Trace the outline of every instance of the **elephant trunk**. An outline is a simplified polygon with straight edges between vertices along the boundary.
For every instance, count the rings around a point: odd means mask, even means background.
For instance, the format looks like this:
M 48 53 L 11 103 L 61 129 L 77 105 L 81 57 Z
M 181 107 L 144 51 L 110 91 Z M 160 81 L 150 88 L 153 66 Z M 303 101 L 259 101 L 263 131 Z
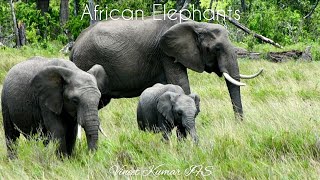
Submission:
M 226 52 L 221 55 L 221 57 L 218 62 L 220 71 L 224 75 L 231 100 L 236 119 L 243 120 L 243 114 L 241 96 L 240 90 L 240 86 L 242 86 L 246 84 L 240 82 L 239 68 L 237 60 L 237 56 L 232 45 L 228 45 L 226 49 L 225 48 Z
M 227 80 L 226 81 L 226 82 L 228 89 L 232 104 L 236 119 L 243 120 L 243 114 L 242 103 L 241 98 L 240 87 L 231 83 Z
M 189 133 L 193 141 L 197 146 L 198 144 L 198 137 L 195 126 L 195 121 L 194 116 L 187 118 L 186 125 L 187 123 L 186 128 L 187 132 Z
M 97 149 L 98 133 L 99 125 L 99 121 L 97 120 L 92 120 L 88 122 L 87 122 L 85 126 L 84 125 L 84 129 L 86 133 L 86 135 L 88 147 L 89 150 L 95 150 Z
M 78 123 L 84 128 L 86 135 L 88 147 L 89 150 L 95 150 L 97 149 L 98 133 L 99 129 L 98 110 L 96 109 L 92 109 L 94 110 L 81 111 L 84 112 L 83 115 L 78 116 Z
M 198 145 L 199 142 L 197 133 L 195 127 L 193 128 L 191 128 L 190 132 L 189 132 L 191 137 L 196 145 Z

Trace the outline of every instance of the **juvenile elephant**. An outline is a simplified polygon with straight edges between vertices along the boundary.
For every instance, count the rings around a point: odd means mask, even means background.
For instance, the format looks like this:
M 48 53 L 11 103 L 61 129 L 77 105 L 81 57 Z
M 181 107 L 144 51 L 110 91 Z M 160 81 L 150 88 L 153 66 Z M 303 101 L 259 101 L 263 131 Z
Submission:
M 87 70 L 96 64 L 102 65 L 106 72 L 103 89 L 101 90 L 102 98 L 99 108 L 106 106 L 112 98 L 124 98 L 137 97 L 147 88 L 157 83 L 180 85 L 186 94 L 190 94 L 190 87 L 187 72 L 187 68 L 200 73 L 204 71 L 210 73 L 215 72 L 219 77 L 224 76 L 236 117 L 242 120 L 243 114 L 240 87 L 246 84 L 239 82 L 241 78 L 249 79 L 259 75 L 261 71 L 254 75 L 248 76 L 240 74 L 237 58 L 234 48 L 228 37 L 228 32 L 223 26 L 216 24 L 197 22 L 190 20 L 181 23 L 181 20 L 188 19 L 184 16 L 179 14 L 174 14 L 169 17 L 166 15 L 159 15 L 152 17 L 142 19 L 126 21 L 127 20 L 111 20 L 99 22 L 89 27 L 82 32 L 77 39 L 71 51 L 70 58 L 80 69 Z
M 101 95 L 99 88 L 99 80 L 105 72 L 103 68 L 99 65 L 95 65 L 87 72 L 81 70 L 70 61 L 55 59 L 47 59 L 40 57 L 35 57 L 16 65 L 8 72 L 4 82 L 1 99 L 2 107 L 3 122 L 8 153 L 9 158 L 15 157 L 15 152 L 12 148 L 12 144 L 14 143 L 21 133 L 28 136 L 36 133 L 40 131 L 43 135 L 47 135 L 53 139 L 57 139 L 60 145 L 58 151 L 63 154 L 70 155 L 74 147 L 75 143 L 78 126 L 79 123 L 85 130 L 89 150 L 95 150 L 97 147 L 99 123 L 98 116 L 98 106 Z
M 145 131 L 147 130 L 151 130 L 155 132 L 162 132 L 164 139 L 168 140 L 172 130 L 175 127 L 177 127 L 177 135 L 178 139 L 185 138 L 188 132 L 196 144 L 198 143 L 198 139 L 195 126 L 195 119 L 200 111 L 200 99 L 198 95 L 194 94 L 186 95 L 183 90 L 180 86 L 170 84 L 164 85 L 158 83 L 151 87 L 146 89 L 141 95 L 138 105 L 137 112 L 137 118 L 138 124 L 140 129 Z

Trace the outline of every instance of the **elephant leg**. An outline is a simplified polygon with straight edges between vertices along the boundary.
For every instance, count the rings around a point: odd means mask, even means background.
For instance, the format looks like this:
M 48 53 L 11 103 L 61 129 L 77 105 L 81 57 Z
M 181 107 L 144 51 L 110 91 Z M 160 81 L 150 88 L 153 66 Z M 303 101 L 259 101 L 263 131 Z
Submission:
M 47 130 L 49 135 L 49 139 L 53 140 L 57 140 L 59 143 L 58 155 L 67 155 L 66 133 L 66 125 L 62 118 L 59 116 L 48 110 L 43 110 L 42 115 L 45 127 Z
M 10 115 L 7 107 L 3 100 L 2 105 L 3 125 L 4 127 L 5 139 L 7 148 L 8 158 L 12 159 L 16 157 L 16 150 L 14 149 L 14 145 L 17 139 L 20 135 L 20 132 L 15 128 L 13 123 L 10 117 Z
M 100 109 L 104 107 L 110 103 L 111 99 L 111 97 L 106 95 L 102 95 L 100 99 L 98 109 Z
M 44 146 L 47 146 L 49 144 L 48 133 L 47 129 L 46 128 L 42 128 L 42 133 L 45 138 L 43 141 Z
M 175 63 L 172 59 L 168 58 L 164 58 L 163 60 L 162 58 L 165 73 L 167 82 L 168 83 L 176 85 L 179 85 L 184 91 L 187 95 L 191 93 L 189 83 L 188 77 L 187 70 L 183 65 L 179 63 Z
M 187 133 L 185 128 L 178 126 L 176 132 L 178 140 L 180 141 L 186 138 L 187 137 Z
M 16 150 L 14 149 L 14 145 L 17 139 L 20 135 L 19 131 L 14 127 L 14 125 L 10 119 L 9 120 L 8 114 L 2 116 L 4 117 L 4 121 L 3 123 L 4 127 L 5 137 L 7 149 L 8 156 L 10 159 L 14 159 L 16 156 Z
M 67 154 L 70 156 L 75 146 L 76 138 L 78 130 L 78 126 L 76 122 L 69 124 L 68 126 L 66 134 L 66 142 Z
M 51 133 L 50 138 L 52 140 L 57 140 L 59 143 L 59 147 L 57 152 L 59 156 L 64 155 L 68 155 L 67 147 L 66 136 L 65 130 L 63 126 L 57 125 L 54 129 L 50 130 L 50 135 Z M 58 127 L 59 126 L 61 127 Z

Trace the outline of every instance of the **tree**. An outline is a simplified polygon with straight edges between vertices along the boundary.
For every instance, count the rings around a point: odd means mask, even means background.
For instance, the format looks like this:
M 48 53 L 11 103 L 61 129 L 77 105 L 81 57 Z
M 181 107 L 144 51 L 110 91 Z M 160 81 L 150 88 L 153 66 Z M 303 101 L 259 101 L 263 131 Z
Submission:
M 46 12 L 48 12 L 49 8 L 49 0 L 38 0 L 36 1 L 37 9 L 41 10 L 42 14 Z
M 176 8 L 179 12 L 179 10 L 187 9 L 188 5 L 191 1 L 192 0 L 177 0 L 176 3 Z
M 15 13 L 14 9 L 14 5 L 12 0 L 9 0 L 9 4 L 10 4 L 11 11 L 13 22 L 13 27 L 16 39 L 16 46 L 19 47 L 21 46 L 19 35 L 17 24 Z
M 246 5 L 245 0 L 241 0 L 241 7 L 243 12 L 247 11 L 246 10 Z
M 314 6 L 311 10 L 304 18 L 305 19 L 312 17 L 311 16 L 314 12 L 319 3 L 319 0 L 317 0 Z
M 60 7 L 60 23 L 63 27 L 66 24 L 69 18 L 69 0 L 61 0 Z
M 79 11 L 79 0 L 74 0 L 74 15 L 77 16 Z
M 88 0 L 89 5 L 89 9 L 92 19 L 90 19 L 90 25 L 94 24 L 96 21 L 96 17 L 94 13 L 94 9 L 95 5 L 93 0 Z
M 196 9 L 199 9 L 200 7 L 200 0 L 192 0 L 194 1 L 188 0 L 176 0 L 176 8 L 179 12 L 181 10 L 188 9 L 188 5 L 190 4 L 194 4 Z M 167 2 L 166 0 L 165 2 Z

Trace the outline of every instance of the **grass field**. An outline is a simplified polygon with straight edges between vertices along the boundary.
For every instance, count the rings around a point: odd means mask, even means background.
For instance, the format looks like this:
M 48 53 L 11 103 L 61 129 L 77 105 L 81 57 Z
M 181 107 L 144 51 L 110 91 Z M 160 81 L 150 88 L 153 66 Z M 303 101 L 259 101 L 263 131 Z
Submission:
M 50 143 L 48 147 L 44 147 L 42 143 L 34 140 L 28 141 L 21 137 L 18 146 L 18 159 L 9 161 L 6 156 L 6 150 L 2 124 L 0 120 L 0 179 L 110 179 L 110 177 L 142 179 L 141 174 L 134 176 L 122 176 L 118 174 L 134 173 L 134 170 L 152 169 L 153 173 L 143 172 L 150 178 L 156 177 L 182 179 L 247 179 L 251 178 L 260 179 L 303 179 L 307 178 L 318 179 L 320 175 L 320 152 L 316 145 L 318 135 L 320 136 L 320 60 L 311 63 L 291 61 L 279 64 L 273 63 L 266 60 L 251 60 L 241 59 L 239 61 L 241 73 L 250 74 L 261 68 L 265 69 L 265 73 L 253 80 L 245 80 L 247 85 L 241 89 L 245 118 L 244 122 L 237 122 L 234 117 L 226 86 L 224 80 L 213 74 L 189 72 L 190 82 L 193 91 L 201 96 L 201 111 L 196 121 L 200 142 L 199 146 L 194 146 L 190 140 L 183 142 L 177 142 L 175 135 L 169 144 L 163 143 L 160 134 L 152 134 L 139 131 L 136 122 L 136 112 L 137 98 L 129 99 L 112 100 L 110 105 L 101 110 L 99 114 L 102 126 L 106 132 L 108 139 L 100 135 L 98 152 L 94 153 L 88 153 L 84 136 L 81 142 L 77 141 L 75 153 L 71 158 L 61 160 L 55 156 L 55 143 Z M 67 58 L 57 52 L 59 48 L 52 47 L 50 51 L 27 47 L 21 50 L 5 49 L 0 50 L 0 82 L 2 83 L 6 72 L 15 64 L 31 56 L 38 55 L 49 57 L 59 56 Z M 121 170 L 120 168 L 128 170 L 115 173 L 116 169 Z M 259 49 L 266 49 L 270 46 L 265 46 Z M 162 173 L 171 174 L 157 176 Z

